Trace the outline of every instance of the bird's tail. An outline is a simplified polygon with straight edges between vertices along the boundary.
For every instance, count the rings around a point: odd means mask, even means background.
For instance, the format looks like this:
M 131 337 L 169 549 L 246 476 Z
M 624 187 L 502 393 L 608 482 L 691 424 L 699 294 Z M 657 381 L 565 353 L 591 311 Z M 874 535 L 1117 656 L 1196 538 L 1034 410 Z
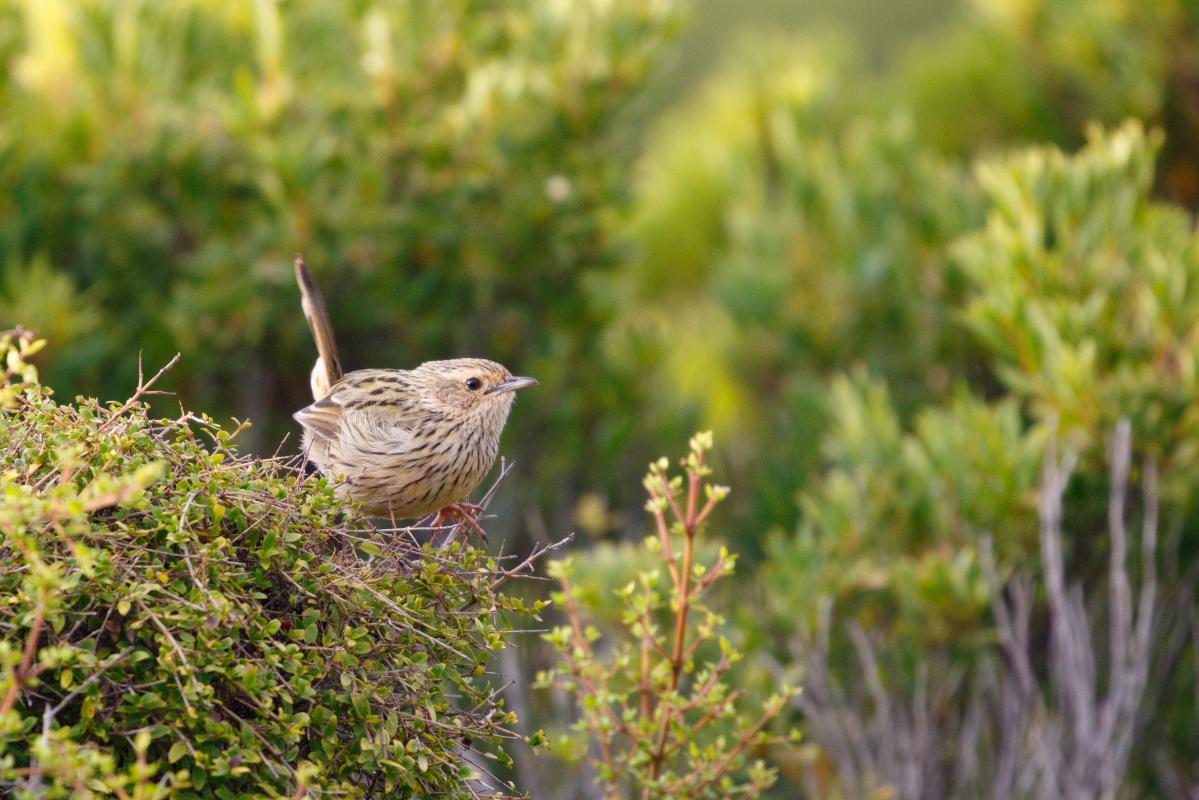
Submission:
M 300 290 L 302 309 L 316 344 L 318 356 L 310 375 L 310 383 L 315 401 L 323 400 L 328 395 L 333 384 L 340 379 L 342 372 L 333 331 L 322 294 L 302 258 L 297 257 L 294 264 L 296 279 Z

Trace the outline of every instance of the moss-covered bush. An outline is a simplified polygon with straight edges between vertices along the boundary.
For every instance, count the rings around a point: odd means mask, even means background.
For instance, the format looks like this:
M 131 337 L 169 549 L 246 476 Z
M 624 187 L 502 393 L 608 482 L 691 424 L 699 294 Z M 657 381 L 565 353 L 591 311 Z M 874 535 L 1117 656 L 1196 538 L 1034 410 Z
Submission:
M 107 406 L 88 399 L 65 405 L 54 400 L 22 358 L 32 340 L 10 336 L 0 432 L 0 599 L 0 784 L 21 796 L 297 796 L 301 793 L 395 797 L 464 796 L 476 761 L 507 758 L 495 745 L 515 735 L 485 671 L 489 656 L 504 645 L 505 612 L 525 612 L 521 601 L 496 594 L 505 573 L 481 551 L 457 545 L 435 551 L 398 532 L 378 531 L 346 514 L 322 479 L 305 479 L 287 460 L 240 457 L 230 443 L 236 434 L 201 415 L 152 420 L 140 400 Z

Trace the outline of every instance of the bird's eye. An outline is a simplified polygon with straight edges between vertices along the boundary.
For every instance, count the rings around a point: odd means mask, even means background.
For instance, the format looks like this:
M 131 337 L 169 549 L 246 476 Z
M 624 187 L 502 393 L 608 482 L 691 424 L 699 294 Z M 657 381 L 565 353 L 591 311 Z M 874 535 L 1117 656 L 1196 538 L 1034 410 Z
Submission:
M 474 391 L 478 390 L 482 385 L 482 381 L 476 377 L 472 377 L 466 380 L 465 384 L 468 389 Z

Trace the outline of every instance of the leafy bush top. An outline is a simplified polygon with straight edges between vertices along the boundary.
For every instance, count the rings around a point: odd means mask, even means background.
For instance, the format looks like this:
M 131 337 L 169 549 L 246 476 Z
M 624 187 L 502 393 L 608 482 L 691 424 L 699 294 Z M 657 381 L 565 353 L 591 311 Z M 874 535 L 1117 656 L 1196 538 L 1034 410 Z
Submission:
M 960 240 L 957 252 L 974 291 L 964 310 L 969 327 L 993 355 L 996 371 L 1013 395 L 1027 401 L 1036 418 L 1059 427 L 1082 446 L 1094 446 L 1100 431 L 1113 429 L 1117 418 L 1127 416 L 1168 473 L 1192 467 L 1197 456 L 1193 443 L 1199 424 L 1199 410 L 1194 407 L 1199 371 L 1199 347 L 1194 328 L 1199 311 L 1199 249 L 1193 223 L 1183 208 L 1150 199 L 1161 134 L 1132 121 L 1112 130 L 1089 129 L 1087 146 L 1070 156 L 1053 147 L 1032 148 L 1000 161 L 984 162 L 977 171 L 990 203 L 986 227 Z
M 61 405 L 33 382 L 8 395 L 0 431 L 0 598 L 0 781 L 22 793 L 40 784 L 52 797 L 168 791 L 179 796 L 281 796 L 302 791 L 394 796 L 464 796 L 474 755 L 506 759 L 489 748 L 515 734 L 484 670 L 491 653 L 504 645 L 503 611 L 523 611 L 521 602 L 495 593 L 505 574 L 473 547 L 422 548 L 402 533 L 355 528 L 322 479 L 303 480 L 285 460 L 240 458 L 229 444 L 234 435 L 203 415 L 151 420 L 140 401 L 106 407 L 90 399 Z M 16 354 L 9 375 L 35 379 Z

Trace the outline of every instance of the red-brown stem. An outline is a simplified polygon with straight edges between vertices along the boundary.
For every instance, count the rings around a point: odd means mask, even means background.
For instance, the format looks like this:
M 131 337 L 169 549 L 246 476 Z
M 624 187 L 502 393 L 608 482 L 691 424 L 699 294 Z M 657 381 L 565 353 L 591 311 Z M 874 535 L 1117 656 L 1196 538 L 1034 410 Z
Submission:
M 651 491 L 651 499 L 653 503 L 653 512 L 662 549 L 673 582 L 677 585 L 679 576 L 674 561 L 674 556 L 670 545 L 669 530 L 662 510 L 658 505 L 658 495 Z
M 648 610 L 643 609 L 639 609 L 632 603 L 626 600 L 625 604 L 638 620 L 644 627 L 646 634 L 643 640 L 659 656 L 664 659 L 669 659 L 670 655 L 653 638 L 650 632 L 651 628 L 651 619 Z M 632 627 L 628 629 L 632 633 Z
M 614 769 L 607 737 L 605 737 L 599 724 L 588 715 L 588 723 L 600 748 L 603 762 L 610 770 Z M 587 693 L 592 696 L 597 694 L 594 683 L 583 674 L 582 670 L 568 654 L 566 658 L 572 673 L 583 685 Z M 609 716 L 614 719 L 618 719 L 609 708 Z
M 639 699 L 640 710 L 642 717 L 648 717 L 650 713 L 650 648 L 656 644 L 653 640 L 653 634 L 648 613 L 637 609 L 635 604 L 629 603 L 630 607 L 641 626 L 640 652 Z
M 698 498 L 700 475 L 698 469 L 688 475 L 689 480 L 686 518 L 690 525 L 696 518 L 696 506 Z M 702 455 L 697 457 L 698 466 L 702 468 Z
M 728 670 L 730 666 L 728 655 L 724 654 L 721 659 L 711 673 L 708 680 L 698 690 L 694 691 L 691 699 L 679 710 L 683 713 L 687 713 L 697 706 L 711 691 Z M 729 696 L 737 694 L 740 690 L 734 690 Z
M 692 736 L 698 735 L 708 724 L 719 718 L 724 711 L 732 706 L 741 695 L 741 690 L 734 690 L 716 706 L 689 727 Z M 667 749 L 665 755 L 669 756 L 688 743 L 691 739 L 679 739 Z
M 670 505 L 673 512 L 678 520 L 685 523 L 688 518 L 681 509 L 671 490 L 669 482 L 664 476 L 663 481 L 665 491 L 665 495 Z
M 591 653 L 583 631 L 577 606 L 573 597 L 569 580 L 564 574 L 561 579 L 567 615 L 571 625 L 575 644 L 584 655 Z M 604 763 L 610 771 L 614 769 L 610 748 L 600 726 L 594 722 L 588 722 L 600 747 Z M 577 680 L 581 682 L 589 695 L 597 696 L 595 685 L 583 672 L 570 655 L 565 655 Z M 618 728 L 628 736 L 628 731 L 622 720 L 608 708 L 608 713 Z
M 583 632 L 577 606 L 572 594 L 569 580 L 564 575 L 561 580 L 567 615 L 570 622 L 576 643 L 581 651 L 585 654 L 589 653 L 589 646 Z
M 26 642 L 21 661 L 13 675 L 13 680 L 0 706 L 0 715 L 5 714 L 12 709 L 21 690 L 31 674 L 33 660 L 37 653 L 40 637 L 44 622 L 44 609 L 40 604 L 37 610 Z
M 702 639 L 697 639 L 688 646 L 684 654 L 683 660 L 685 662 L 691 659 L 702 645 L 705 641 Z
M 685 642 L 686 625 L 690 604 L 690 581 L 692 569 L 694 531 L 688 526 L 686 530 L 679 593 L 679 607 L 676 618 L 674 649 L 672 656 L 672 671 L 671 690 L 677 689 L 683 665 L 683 650 Z
M 689 475 L 687 511 L 684 515 L 667 487 L 667 496 L 676 515 L 683 524 L 684 534 L 682 565 L 677 577 L 672 569 L 678 599 L 673 652 L 671 658 L 671 672 L 670 691 L 677 691 L 685 661 L 684 654 L 687 618 L 690 605 L 690 584 L 696 528 L 695 509 L 699 479 L 698 470 Z M 664 709 L 657 739 L 651 759 L 650 772 L 651 781 L 657 778 L 665 758 L 667 737 L 674 712 L 669 707 Z M 649 797 L 647 788 L 644 796 Z
M 696 519 L 696 527 L 701 526 L 705 521 L 717 503 L 716 497 L 710 497 Z
M 721 777 L 733 759 L 741 753 L 762 730 L 777 714 L 768 712 L 760 718 L 753 728 L 744 733 L 738 740 L 732 751 L 712 768 L 708 770 L 706 777 L 700 774 L 695 774 L 681 777 L 668 787 L 668 793 L 678 793 L 681 787 L 686 786 L 689 779 L 700 779 L 688 787 L 690 791 L 696 793 L 703 788 Z M 761 743 L 767 745 L 780 744 L 787 741 L 786 737 L 770 737 Z
M 650 634 L 648 630 L 643 630 L 641 643 L 640 676 L 640 709 L 643 717 L 648 717 L 650 712 L 650 697 L 649 674 L 650 670 L 649 651 L 649 638 Z
M 132 408 L 142 397 L 147 395 L 162 394 L 162 392 L 152 391 L 151 387 L 180 360 L 182 353 L 178 353 L 152 377 L 147 382 L 143 378 L 141 354 L 139 352 L 138 365 L 138 385 L 133 396 L 128 400 L 97 427 L 97 434 L 106 430 L 114 421 Z
M 778 713 L 773 713 L 765 713 L 752 728 L 744 733 L 738 740 L 735 746 L 728 752 L 724 758 L 717 762 L 707 778 L 694 787 L 697 790 L 711 783 L 725 773 L 729 765 Z

